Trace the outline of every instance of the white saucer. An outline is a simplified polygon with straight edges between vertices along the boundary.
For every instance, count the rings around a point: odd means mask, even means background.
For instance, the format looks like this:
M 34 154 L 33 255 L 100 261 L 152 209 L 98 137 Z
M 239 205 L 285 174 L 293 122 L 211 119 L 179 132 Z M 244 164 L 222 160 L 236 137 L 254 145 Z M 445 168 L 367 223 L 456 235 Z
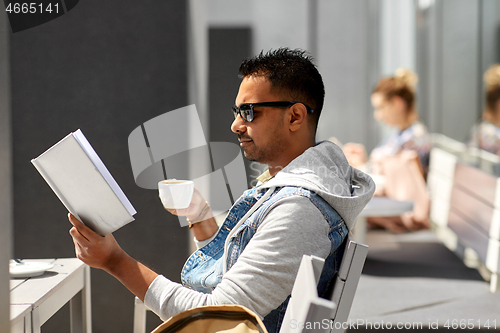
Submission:
M 46 271 L 54 267 L 54 263 L 42 262 L 37 262 L 23 261 L 21 264 L 11 260 L 9 265 L 10 277 L 13 278 L 22 278 L 40 276 Z

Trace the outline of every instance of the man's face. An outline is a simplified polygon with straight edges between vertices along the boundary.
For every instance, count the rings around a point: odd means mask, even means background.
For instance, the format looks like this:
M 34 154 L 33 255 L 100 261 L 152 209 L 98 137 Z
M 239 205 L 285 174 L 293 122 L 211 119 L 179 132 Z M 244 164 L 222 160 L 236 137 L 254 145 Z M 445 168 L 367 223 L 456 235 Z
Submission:
M 250 160 L 270 165 L 274 164 L 280 160 L 280 156 L 284 153 L 288 145 L 287 142 L 288 134 L 285 117 L 285 112 L 286 108 L 260 107 L 254 107 L 254 120 L 251 122 L 246 122 L 238 115 L 232 124 L 231 129 L 234 133 L 238 134 L 240 145 L 243 148 L 245 157 Z M 280 101 L 285 100 L 276 94 L 271 93 L 271 85 L 269 81 L 263 77 L 255 76 L 248 76 L 243 79 L 234 105 L 239 106 L 244 103 L 256 103 Z

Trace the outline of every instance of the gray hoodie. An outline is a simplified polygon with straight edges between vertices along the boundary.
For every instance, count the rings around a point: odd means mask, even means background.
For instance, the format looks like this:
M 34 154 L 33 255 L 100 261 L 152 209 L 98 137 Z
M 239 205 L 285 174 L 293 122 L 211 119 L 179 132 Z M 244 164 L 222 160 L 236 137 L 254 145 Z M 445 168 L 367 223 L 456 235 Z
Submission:
M 290 163 L 283 169 L 272 179 L 264 184 L 261 188 L 266 188 L 284 186 L 294 186 L 306 188 L 318 194 L 330 204 L 339 214 L 344 220 L 349 230 L 353 228 L 358 215 L 369 201 L 372 197 L 375 190 L 375 185 L 372 179 L 364 173 L 350 166 L 341 149 L 336 145 L 328 141 L 324 141 L 309 149 Z
M 209 294 L 200 293 L 173 282 L 160 275 L 150 285 L 145 297 L 145 304 L 164 320 L 182 311 L 198 306 L 224 304 L 239 304 L 247 307 L 263 317 L 282 303 L 291 292 L 297 271 L 304 253 L 326 258 L 330 252 L 329 227 L 321 212 L 307 198 L 300 196 L 291 196 L 280 201 L 266 215 L 255 234 L 231 269 L 225 273 L 220 284 Z M 370 177 L 360 171 L 350 167 L 340 148 L 331 142 L 322 142 L 306 151 L 291 162 L 266 183 L 259 186 L 264 192 L 274 187 L 287 186 L 304 187 L 318 194 L 334 208 L 344 220 L 349 230 L 353 228 L 357 216 L 372 197 L 375 187 Z

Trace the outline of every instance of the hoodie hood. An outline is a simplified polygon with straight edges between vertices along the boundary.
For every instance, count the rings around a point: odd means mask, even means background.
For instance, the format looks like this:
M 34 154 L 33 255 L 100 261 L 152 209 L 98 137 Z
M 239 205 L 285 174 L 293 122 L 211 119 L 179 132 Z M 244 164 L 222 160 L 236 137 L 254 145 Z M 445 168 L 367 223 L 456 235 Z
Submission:
M 375 190 L 375 185 L 372 179 L 366 174 L 349 165 L 340 147 L 329 141 L 324 141 L 308 149 L 275 175 L 272 179 L 261 185 L 259 189 L 267 189 L 273 187 L 293 186 L 305 188 L 319 195 L 333 207 L 344 220 L 349 230 L 353 228 L 359 214 L 371 199 Z

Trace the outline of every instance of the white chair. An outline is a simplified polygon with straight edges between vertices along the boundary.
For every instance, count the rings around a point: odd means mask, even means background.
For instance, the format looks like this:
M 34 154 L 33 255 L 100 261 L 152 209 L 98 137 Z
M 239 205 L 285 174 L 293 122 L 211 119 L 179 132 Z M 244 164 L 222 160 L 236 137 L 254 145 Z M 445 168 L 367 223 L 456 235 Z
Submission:
M 348 326 L 346 325 L 360 276 L 368 251 L 368 246 L 356 243 L 350 233 L 332 295 L 331 300 L 320 298 L 317 293 L 317 285 L 324 263 L 323 259 L 313 256 L 304 255 L 293 287 L 290 301 L 279 333 L 301 333 L 305 332 L 330 333 L 344 332 Z
M 317 294 L 317 286 L 324 263 L 324 259 L 308 255 L 303 256 L 293 288 L 289 304 L 283 322 L 280 333 L 327 332 L 331 333 L 344 332 L 346 327 L 342 324 L 347 322 L 358 283 L 368 251 L 368 246 L 356 243 L 351 233 L 348 237 L 346 246 L 332 295 L 330 300 L 320 298 Z M 133 333 L 146 333 L 146 314 L 147 308 L 136 296 L 134 312 L 134 328 Z M 308 323 L 318 323 L 316 328 L 308 329 Z
M 133 332 L 134 333 L 145 333 L 146 331 L 146 321 L 147 311 L 148 309 L 142 301 L 137 297 L 135 297 L 134 310 Z

